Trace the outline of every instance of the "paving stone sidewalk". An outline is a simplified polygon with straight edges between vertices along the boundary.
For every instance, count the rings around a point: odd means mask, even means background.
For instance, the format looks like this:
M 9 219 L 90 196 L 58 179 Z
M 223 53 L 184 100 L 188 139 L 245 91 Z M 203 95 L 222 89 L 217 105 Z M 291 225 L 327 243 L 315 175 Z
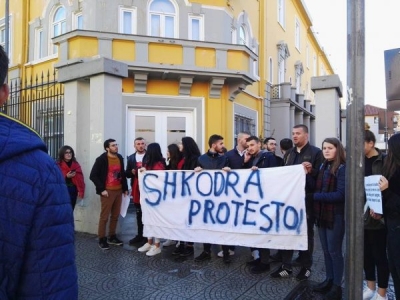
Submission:
M 311 277 L 307 282 L 299 283 L 294 276 L 284 279 L 273 279 L 268 275 L 279 267 L 279 263 L 271 263 L 271 271 L 258 275 L 251 274 L 245 263 L 251 259 L 250 250 L 244 247 L 237 247 L 231 263 L 227 265 L 216 254 L 220 250 L 220 246 L 213 246 L 212 260 L 201 263 L 195 263 L 192 256 L 185 258 L 177 258 L 171 255 L 174 245 L 163 249 L 161 254 L 151 257 L 137 251 L 137 247 L 129 246 L 128 241 L 133 237 L 136 230 L 135 214 L 129 213 L 124 219 L 120 218 L 121 233 L 118 237 L 124 241 L 124 246 L 111 246 L 110 250 L 104 251 L 99 248 L 96 235 L 76 233 L 76 260 L 78 269 L 79 299 L 83 300 L 102 299 L 117 300 L 130 299 L 245 299 L 251 300 L 268 299 L 323 299 L 320 295 L 311 293 L 308 286 L 324 280 L 324 268 L 322 252 L 317 237 L 314 258 L 314 264 Z M 202 252 L 202 244 L 195 244 L 195 257 Z M 389 294 L 389 300 L 395 299 L 392 290 Z M 299 268 L 295 267 L 293 274 L 297 273 Z

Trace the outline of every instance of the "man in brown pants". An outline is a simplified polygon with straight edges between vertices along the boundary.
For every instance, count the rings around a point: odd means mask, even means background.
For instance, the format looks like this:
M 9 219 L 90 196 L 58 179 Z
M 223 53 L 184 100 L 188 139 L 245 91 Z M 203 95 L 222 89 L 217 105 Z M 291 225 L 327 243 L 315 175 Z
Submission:
M 118 145 L 114 139 L 109 139 L 104 142 L 104 148 L 106 152 L 99 156 L 96 160 L 92 168 L 90 175 L 90 179 L 95 185 L 96 189 L 96 193 L 100 195 L 101 205 L 101 209 L 98 229 L 99 243 L 99 247 L 104 250 L 109 250 L 109 244 L 117 245 L 121 245 L 124 243 L 116 237 L 116 229 L 121 206 L 122 196 L 123 192 L 127 196 L 128 190 L 127 181 L 125 175 L 123 158 L 118 152 Z M 108 241 L 106 235 L 106 227 L 109 217 L 110 219 Z

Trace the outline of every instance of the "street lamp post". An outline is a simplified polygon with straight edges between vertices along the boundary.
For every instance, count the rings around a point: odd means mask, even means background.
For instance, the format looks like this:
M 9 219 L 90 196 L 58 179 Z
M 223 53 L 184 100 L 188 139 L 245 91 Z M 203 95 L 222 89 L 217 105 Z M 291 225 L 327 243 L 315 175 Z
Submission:
M 363 248 L 364 230 L 363 217 L 364 195 L 364 137 L 365 133 L 364 126 L 364 97 L 365 75 L 365 5 L 364 0 L 347 0 L 347 80 L 348 86 L 347 115 L 346 168 L 346 248 L 345 271 L 345 299 L 351 300 L 358 299 L 362 299 L 363 265 Z

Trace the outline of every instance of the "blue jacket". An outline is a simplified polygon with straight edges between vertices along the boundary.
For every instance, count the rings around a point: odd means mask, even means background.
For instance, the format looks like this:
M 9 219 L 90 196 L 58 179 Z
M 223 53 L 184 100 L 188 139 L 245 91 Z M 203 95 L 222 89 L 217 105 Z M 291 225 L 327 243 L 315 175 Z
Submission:
M 46 147 L 38 135 L 26 126 L 0 113 L 0 287 L 0 299 L 78 299 L 77 274 L 75 262 L 74 237 L 74 228 L 72 208 L 65 182 L 58 167 L 48 154 Z

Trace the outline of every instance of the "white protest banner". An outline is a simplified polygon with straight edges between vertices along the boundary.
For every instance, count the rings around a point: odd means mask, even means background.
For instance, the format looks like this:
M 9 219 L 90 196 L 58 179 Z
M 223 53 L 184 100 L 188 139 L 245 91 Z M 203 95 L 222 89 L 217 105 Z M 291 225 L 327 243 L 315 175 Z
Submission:
M 370 209 L 374 210 L 375 213 L 381 214 L 383 213 L 382 204 L 382 195 L 379 186 L 379 182 L 381 175 L 372 175 L 364 178 L 364 182 L 366 197 L 367 203 L 370 208 Z
M 188 171 L 146 171 L 139 173 L 140 200 L 143 214 L 144 236 L 176 240 L 216 244 L 248 246 L 262 248 L 307 250 L 307 230 L 305 206 L 305 173 L 302 165 L 284 167 L 260 169 L 256 171 L 248 170 L 234 170 L 227 172 L 220 170 L 204 170 L 200 172 Z

